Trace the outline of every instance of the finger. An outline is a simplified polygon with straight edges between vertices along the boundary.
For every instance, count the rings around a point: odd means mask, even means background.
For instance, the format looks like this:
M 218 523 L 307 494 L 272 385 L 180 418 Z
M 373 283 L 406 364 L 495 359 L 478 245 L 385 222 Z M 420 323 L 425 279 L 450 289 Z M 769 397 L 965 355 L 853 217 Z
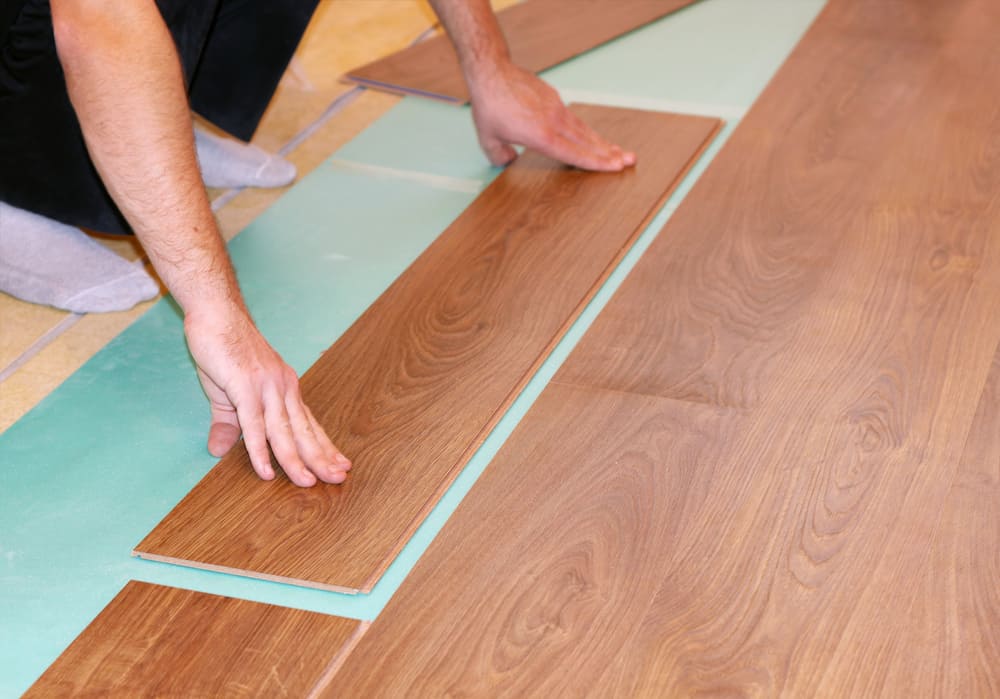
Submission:
M 235 445 L 239 439 L 241 433 L 239 426 L 223 421 L 213 421 L 210 428 L 207 443 L 207 447 L 210 454 L 215 457 L 220 458 L 226 455 Z
M 349 471 L 352 466 L 352 461 L 331 442 L 328 436 L 324 444 L 328 446 L 328 454 L 335 467 L 344 471 Z M 312 421 L 314 430 L 321 433 L 326 437 L 326 433 L 307 406 L 306 408 L 309 419 Z
M 240 434 L 239 424 L 235 409 L 230 402 L 228 396 L 198 367 L 197 374 L 206 396 L 209 400 L 211 415 L 207 446 L 209 453 L 217 457 L 224 456 L 238 441 Z
M 609 163 L 606 158 L 602 157 L 586 146 L 581 145 L 561 134 L 557 134 L 543 147 L 538 148 L 543 154 L 578 168 L 594 171 L 617 171 L 622 169 L 621 163 Z
M 252 465 L 259 477 L 264 480 L 272 480 L 275 476 L 268 447 L 263 412 L 259 402 L 243 403 L 237 406 L 237 414 L 244 439 L 244 443 Z
M 289 389 L 285 399 L 285 405 L 296 447 L 305 467 L 321 480 L 332 483 L 341 483 L 346 477 L 345 469 L 338 466 L 333 457 L 336 451 L 325 432 L 314 422 L 297 389 Z
M 316 478 L 304 463 L 299 453 L 292 430 L 291 421 L 282 398 L 276 386 L 265 390 L 264 416 L 267 433 L 267 439 L 278 463 L 292 482 L 302 487 L 310 487 L 316 483 Z
M 582 146 L 589 147 L 602 156 L 611 157 L 616 151 L 620 152 L 619 148 L 602 137 L 578 116 L 567 110 L 565 114 L 565 120 L 562 133 L 570 139 Z
M 510 164 L 517 156 L 517 151 L 510 145 L 494 138 L 481 140 L 481 146 L 487 157 L 494 166 L 501 167 Z
M 603 162 L 605 169 L 616 171 L 635 164 L 635 157 L 634 153 L 624 151 L 620 146 L 605 139 L 576 115 L 569 113 L 570 121 L 567 136 L 585 148 L 591 148 L 595 156 Z
M 592 147 L 599 157 L 603 159 L 609 169 L 618 170 L 634 165 L 636 161 L 636 156 L 634 152 L 624 150 L 618 145 L 605 139 L 597 132 L 576 115 L 571 112 L 566 111 L 567 118 L 566 133 L 567 137 L 584 147 Z

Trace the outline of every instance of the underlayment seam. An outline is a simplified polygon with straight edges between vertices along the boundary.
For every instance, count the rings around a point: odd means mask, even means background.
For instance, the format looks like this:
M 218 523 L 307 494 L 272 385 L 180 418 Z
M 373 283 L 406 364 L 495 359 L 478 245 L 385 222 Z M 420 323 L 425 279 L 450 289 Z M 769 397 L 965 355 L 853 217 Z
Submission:
M 5 381 L 66 331 L 78 322 L 84 314 L 70 313 L 38 338 L 17 357 L 8 364 L 0 373 L 0 382 Z

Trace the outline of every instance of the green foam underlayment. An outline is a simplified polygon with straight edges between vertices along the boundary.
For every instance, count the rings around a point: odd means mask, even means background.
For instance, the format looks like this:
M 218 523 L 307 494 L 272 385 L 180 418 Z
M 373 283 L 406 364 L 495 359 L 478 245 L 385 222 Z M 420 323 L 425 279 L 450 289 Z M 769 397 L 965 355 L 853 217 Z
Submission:
M 0 436 L 0 697 L 19 696 L 130 578 L 357 618 L 374 619 L 602 306 L 734 127 L 731 122 L 608 282 L 371 594 L 354 597 L 133 559 L 129 552 L 216 462 L 203 448 L 208 412 L 184 346 L 180 317 L 170 301 L 159 302 L 26 416 Z M 295 368 L 303 372 L 473 199 L 476 195 L 325 164 L 308 176 L 233 241 L 231 249 L 249 304 L 264 333 Z M 748 108 L 822 6 L 822 0 L 706 0 L 549 72 L 546 76 L 560 88 L 645 100 Z M 467 109 L 409 97 L 335 155 L 338 160 L 485 182 L 498 174 L 480 155 Z

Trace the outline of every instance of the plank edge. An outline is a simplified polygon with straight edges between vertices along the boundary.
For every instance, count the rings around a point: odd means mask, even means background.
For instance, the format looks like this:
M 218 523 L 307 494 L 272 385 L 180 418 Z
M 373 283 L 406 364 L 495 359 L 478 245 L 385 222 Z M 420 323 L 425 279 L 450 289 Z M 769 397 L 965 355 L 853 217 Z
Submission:
M 332 585 L 308 580 L 257 572 L 251 570 L 207 563 L 169 556 L 145 552 L 137 548 L 132 551 L 131 555 L 142 560 L 146 560 L 213 572 L 285 584 L 331 592 L 352 595 L 356 595 L 363 590 L 349 587 Z

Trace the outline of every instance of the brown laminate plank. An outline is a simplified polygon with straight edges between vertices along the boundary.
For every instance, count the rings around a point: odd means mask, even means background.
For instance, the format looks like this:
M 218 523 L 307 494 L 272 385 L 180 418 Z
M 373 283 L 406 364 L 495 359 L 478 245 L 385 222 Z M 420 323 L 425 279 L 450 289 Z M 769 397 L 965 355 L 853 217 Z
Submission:
M 626 662 L 629 643 L 661 583 L 705 562 L 674 533 L 691 529 L 715 531 L 715 524 L 701 515 L 718 506 L 703 472 L 715 469 L 723 446 L 737 435 L 741 417 L 734 411 L 655 397 L 552 385 L 546 389 L 337 674 L 320 695 L 380 697 L 421 696 L 520 697 L 637 696 L 622 689 L 598 685 L 609 669 Z
M 971 503 L 957 494 L 970 476 L 958 467 L 967 436 L 997 445 L 996 430 L 976 423 L 976 412 L 1000 339 L 1000 106 L 982 85 L 1000 85 L 1000 61 L 989 38 L 997 27 L 962 21 L 928 41 L 917 24 L 907 37 L 872 38 L 900 6 L 862 0 L 831 0 L 817 22 L 515 432 L 325 691 L 332 695 L 464 694 L 471 696 L 915 696 L 930 687 L 996 687 L 996 464 L 974 471 L 983 498 Z M 913 616 L 926 608 L 948 614 L 951 642 L 940 641 L 938 617 L 918 622 L 931 630 L 911 641 Z M 962 18 L 982 0 L 960 0 Z M 967 572 L 959 566 L 974 554 L 980 568 Z M 953 672 L 971 672 L 959 686 Z M 989 535 L 960 531 L 963 523 Z
M 691 4 L 697 0 L 526 0 L 497 13 L 498 20 L 509 45 L 513 62 L 534 73 L 547 69 Z M 373 88 L 464 103 L 469 97 L 453 46 L 445 36 L 438 36 L 348 72 L 345 78 Z
M 888 684 L 902 696 L 968 697 L 1000 697 L 1000 521 L 1000 351 L 995 357 L 957 473 L 948 495 L 940 525 L 935 533 L 927 566 L 916 580 L 916 593 L 911 608 L 892 629 L 897 642 L 892 650 Z
M 224 697 L 304 697 L 323 679 L 330 665 L 341 661 L 368 625 L 364 622 L 139 582 L 131 581 L 31 687 L 24 697 L 182 697 L 194 699 Z
M 951 487 L 925 569 L 915 581 L 916 591 L 910 611 L 892 626 L 897 641 L 891 652 L 887 685 L 898 689 L 901 696 L 970 697 L 1000 697 L 1000 522 L 1000 353 L 996 354 L 959 467 L 957 477 Z
M 718 120 L 577 105 L 576 112 L 611 137 L 638 151 L 639 165 L 620 175 L 591 174 L 565 168 L 532 153 L 521 157 L 487 189 L 302 378 L 303 393 L 317 418 L 356 465 L 345 485 L 299 489 L 283 478 L 269 484 L 256 480 L 243 448 L 224 458 L 136 549 L 139 556 L 329 589 L 369 590 L 651 217 L 717 129 Z
M 991 187 L 1000 166 L 990 149 L 998 122 L 996 105 L 973 97 L 982 83 L 998 84 L 1000 70 L 996 54 L 984 39 L 992 28 L 957 33 L 951 43 L 862 38 L 861 29 L 891 25 L 897 15 L 875 2 L 858 2 L 849 7 L 834 2 L 800 45 L 644 256 L 650 259 L 636 267 L 594 324 L 572 359 L 554 378 L 560 382 L 652 393 L 679 399 L 741 407 L 756 407 L 778 379 L 787 376 L 785 362 L 816 311 L 813 301 L 823 284 L 840 285 L 847 295 L 853 272 L 834 268 L 850 249 L 861 255 L 890 254 L 878 232 L 879 220 L 908 227 L 896 235 L 925 232 L 928 246 L 939 243 L 954 265 L 964 257 L 971 265 L 978 250 L 966 251 L 960 235 L 963 217 L 981 228 L 989 219 L 982 200 L 995 204 Z M 972 240 L 982 247 L 986 232 L 980 229 Z M 870 240 L 862 240 L 857 227 L 868 226 Z M 888 259 L 886 273 L 903 265 Z M 632 351 L 638 337 L 645 351 Z M 978 6 L 982 0 L 968 1 L 956 5 Z M 801 391 L 823 387 L 802 383 Z M 645 302 L 653 295 L 663 300 L 655 304 Z M 832 29 L 845 23 L 851 31 Z

